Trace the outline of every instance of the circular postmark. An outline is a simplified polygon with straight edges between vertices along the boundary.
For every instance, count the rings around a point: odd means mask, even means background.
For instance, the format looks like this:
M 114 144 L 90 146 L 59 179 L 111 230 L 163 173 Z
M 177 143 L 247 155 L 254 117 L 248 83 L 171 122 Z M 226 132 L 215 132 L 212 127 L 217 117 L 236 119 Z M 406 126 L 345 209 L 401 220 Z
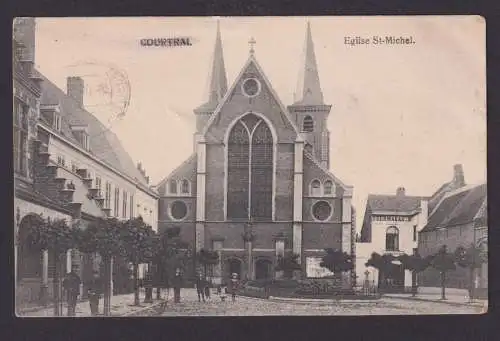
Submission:
M 123 119 L 126 115 L 130 103 L 131 93 L 131 86 L 126 72 L 110 62 L 88 61 L 84 61 L 67 66 L 67 75 L 71 77 L 78 77 L 82 79 L 83 85 L 84 106 L 86 110 L 93 114 L 110 127 L 115 121 Z

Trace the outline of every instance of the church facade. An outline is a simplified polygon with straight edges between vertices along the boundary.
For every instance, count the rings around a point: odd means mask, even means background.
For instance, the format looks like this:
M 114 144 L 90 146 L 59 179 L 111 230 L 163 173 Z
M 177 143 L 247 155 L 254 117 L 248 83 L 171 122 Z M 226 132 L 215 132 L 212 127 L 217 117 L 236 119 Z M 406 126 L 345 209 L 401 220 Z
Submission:
M 297 254 L 305 277 L 321 277 L 324 273 L 318 265 L 325 248 L 333 248 L 354 254 L 354 230 L 351 201 L 354 188 L 344 183 L 329 171 L 330 159 L 330 147 L 327 120 L 332 106 L 323 101 L 310 26 L 307 27 L 303 62 L 301 66 L 299 84 L 293 105 L 284 106 L 258 62 L 252 46 L 247 60 L 232 85 L 228 86 L 219 26 L 217 31 L 210 82 L 210 89 L 207 102 L 194 110 L 197 120 L 194 153 L 156 186 L 160 195 L 158 222 L 159 230 L 179 226 L 182 239 L 188 242 L 193 250 L 210 249 L 219 253 L 219 264 L 214 267 L 212 280 L 216 283 L 236 272 L 241 279 L 274 278 L 277 258 L 286 254 Z M 349 284 L 350 274 L 344 274 L 344 283 Z

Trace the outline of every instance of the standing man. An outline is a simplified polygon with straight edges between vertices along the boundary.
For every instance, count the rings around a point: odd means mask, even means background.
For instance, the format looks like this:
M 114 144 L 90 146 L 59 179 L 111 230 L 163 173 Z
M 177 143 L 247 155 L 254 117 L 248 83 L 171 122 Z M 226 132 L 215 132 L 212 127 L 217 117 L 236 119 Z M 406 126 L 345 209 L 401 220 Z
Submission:
M 94 270 L 93 274 L 93 278 L 87 283 L 88 289 L 88 295 L 91 313 L 92 317 L 98 315 L 99 311 L 99 301 L 103 288 L 103 283 L 99 275 L 99 272 Z
M 81 281 L 79 276 L 72 270 L 66 276 L 63 282 L 63 287 L 66 292 L 67 296 L 68 307 L 67 316 L 75 316 L 77 299 L 80 293 L 80 287 Z
M 177 268 L 175 274 L 173 281 L 174 293 L 174 303 L 179 303 L 180 301 L 180 295 L 182 284 L 182 277 L 181 272 L 179 268 Z
M 198 298 L 198 300 L 200 303 L 202 299 L 204 303 L 205 301 L 205 281 L 201 273 L 199 273 L 196 280 L 196 286 Z
M 234 273 L 233 272 L 232 277 L 229 283 L 229 287 L 231 294 L 233 304 L 235 301 L 236 295 L 239 285 L 238 277 L 236 273 Z

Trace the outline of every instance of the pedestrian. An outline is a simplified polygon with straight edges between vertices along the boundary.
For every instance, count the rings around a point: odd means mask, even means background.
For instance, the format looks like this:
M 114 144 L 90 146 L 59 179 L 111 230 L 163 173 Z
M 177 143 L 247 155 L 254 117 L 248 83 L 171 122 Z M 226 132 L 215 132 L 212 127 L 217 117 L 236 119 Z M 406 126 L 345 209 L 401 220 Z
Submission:
M 227 287 L 223 282 L 221 286 L 221 290 L 220 297 L 222 302 L 224 302 L 226 298 L 228 291 Z
M 238 288 L 239 285 L 238 276 L 235 272 L 234 274 L 233 272 L 232 277 L 229 283 L 229 290 L 231 294 L 233 304 L 235 301 Z
M 204 287 L 205 292 L 205 296 L 208 301 L 210 299 L 210 295 L 211 283 L 209 281 L 205 281 L 205 289 Z
M 98 271 L 94 271 L 92 279 L 87 283 L 88 291 L 88 295 L 91 313 L 92 317 L 98 315 L 99 311 L 99 302 L 100 296 L 103 290 L 103 283 L 100 276 Z
M 199 273 L 196 280 L 196 288 L 198 297 L 198 301 L 201 302 L 202 299 L 204 303 L 205 301 L 205 285 L 206 287 L 205 281 L 201 273 Z
M 174 294 L 174 303 L 180 303 L 181 296 L 182 276 L 180 269 L 176 269 L 175 275 L 173 280 Z
M 80 293 L 80 287 L 81 281 L 79 276 L 72 270 L 66 276 L 63 282 L 63 287 L 66 292 L 67 297 L 68 307 L 67 316 L 75 316 L 76 310 L 76 305 L 78 297 Z

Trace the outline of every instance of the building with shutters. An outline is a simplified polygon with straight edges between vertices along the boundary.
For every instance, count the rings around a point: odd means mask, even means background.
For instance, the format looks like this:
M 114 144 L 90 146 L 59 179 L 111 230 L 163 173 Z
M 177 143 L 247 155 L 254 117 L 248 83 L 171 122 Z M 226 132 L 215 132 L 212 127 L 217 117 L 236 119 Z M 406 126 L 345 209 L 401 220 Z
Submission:
M 274 278 L 277 256 L 298 253 L 304 276 L 315 277 L 325 275 L 317 269 L 325 248 L 330 247 L 350 253 L 354 251 L 353 243 L 352 200 L 353 187 L 344 183 L 330 171 L 330 147 L 327 121 L 332 106 L 324 102 L 314 50 L 311 29 L 308 23 L 304 52 L 294 104 L 284 106 L 258 62 L 257 54 L 252 47 L 239 75 L 228 85 L 225 68 L 220 28 L 217 29 L 207 102 L 193 110 L 197 120 L 195 136 L 195 152 L 156 186 L 161 196 L 159 206 L 159 228 L 180 227 L 182 239 L 190 243 L 192 250 L 210 249 L 220 253 L 219 262 L 214 268 L 213 278 L 216 283 L 235 272 L 243 279 Z M 350 275 L 345 273 L 345 284 L 350 286 Z
M 121 220 L 142 216 L 146 223 L 157 229 L 158 195 L 150 186 L 148 177 L 140 164 L 136 166 L 115 135 L 84 107 L 84 80 L 79 77 L 68 77 L 66 93 L 35 69 L 35 18 L 17 18 L 14 23 L 13 56 L 13 124 L 14 142 L 13 146 L 14 170 L 14 233 L 23 241 L 23 234 L 31 224 L 36 224 L 40 213 L 43 218 L 65 219 L 69 225 L 77 225 L 83 228 L 98 217 L 115 217 Z M 48 301 L 53 294 L 51 285 L 54 274 L 54 260 L 51 254 L 33 249 L 19 241 L 15 243 L 16 304 L 20 305 Z M 84 278 L 99 268 L 98 256 L 80 254 L 77 250 L 70 250 L 67 255 L 66 270 L 74 270 Z

